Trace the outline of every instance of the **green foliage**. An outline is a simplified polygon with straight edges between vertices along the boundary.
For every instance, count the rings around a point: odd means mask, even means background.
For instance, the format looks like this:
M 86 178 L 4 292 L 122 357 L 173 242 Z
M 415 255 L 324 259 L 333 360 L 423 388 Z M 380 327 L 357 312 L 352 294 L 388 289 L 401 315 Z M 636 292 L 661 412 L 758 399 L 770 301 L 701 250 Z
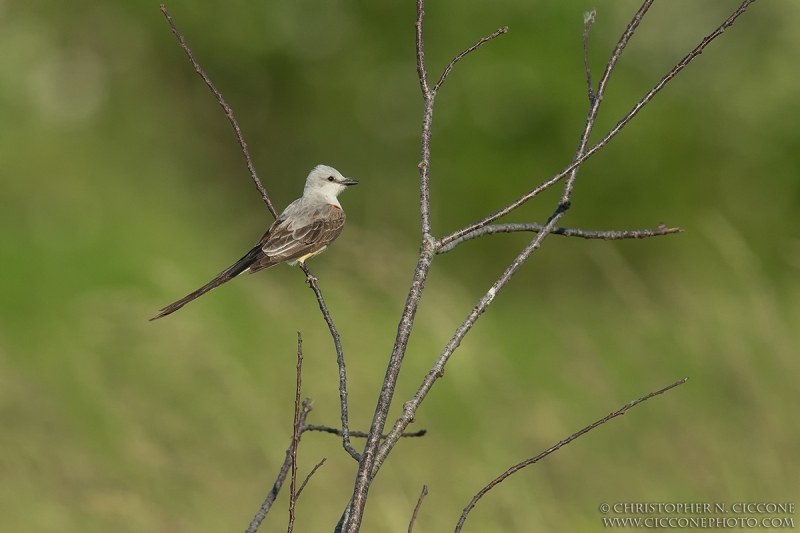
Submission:
M 154 2 L 0 0 L 0 426 L 0 530 L 18 532 L 193 531 L 244 530 L 271 486 L 291 437 L 296 329 L 306 338 L 304 393 L 316 400 L 309 422 L 335 425 L 339 420 L 335 357 L 329 334 L 299 270 L 283 267 L 232 282 L 160 322 L 145 322 L 156 310 L 207 281 L 254 243 L 271 220 L 248 178 L 238 146 L 223 113 L 186 60 Z M 599 154 L 583 166 L 565 225 L 594 229 L 635 229 L 667 223 L 687 229 L 682 235 L 632 242 L 589 242 L 550 237 L 470 334 L 422 408 L 414 428 L 429 428 L 428 437 L 401 442 L 372 488 L 365 529 L 404 532 L 423 482 L 431 489 L 415 528 L 420 531 L 448 530 L 476 491 L 500 472 L 636 398 L 688 375 L 689 384 L 636 408 L 505 483 L 478 504 L 464 531 L 568 531 L 601 529 L 599 503 L 623 501 L 798 501 L 799 496 L 800 246 L 800 103 L 800 6 L 790 0 L 758 2 Z M 319 279 L 343 338 L 348 365 L 353 429 L 367 429 L 418 249 L 418 161 L 421 106 L 413 52 L 414 5 L 408 1 L 280 0 L 215 2 L 178 0 L 167 5 L 200 62 L 235 111 L 265 185 L 279 209 L 300 194 L 305 174 L 317 163 L 331 164 L 363 184 L 341 197 L 350 221 L 340 241 L 309 265 Z M 438 96 L 434 117 L 432 195 L 434 232 L 439 236 L 495 210 L 563 168 L 571 159 L 588 108 L 580 46 L 587 1 L 430 2 L 426 22 L 426 52 L 433 77 L 456 53 L 503 25 L 511 30 L 459 64 Z M 474 240 L 436 259 L 401 378 L 395 409 L 408 398 L 469 309 L 531 236 L 516 234 Z M 598 138 L 738 3 L 658 2 L 632 40 L 612 80 L 596 129 Z M 298 502 L 298 529 L 331 531 L 353 485 L 355 466 L 334 436 L 306 433 L 299 453 L 302 476 L 323 456 L 329 458 Z M 595 78 L 637 4 L 621 0 L 600 5 L 590 40 Z M 508 221 L 544 221 L 555 205 L 555 192 L 525 206 Z M 262 530 L 284 530 L 285 493 Z

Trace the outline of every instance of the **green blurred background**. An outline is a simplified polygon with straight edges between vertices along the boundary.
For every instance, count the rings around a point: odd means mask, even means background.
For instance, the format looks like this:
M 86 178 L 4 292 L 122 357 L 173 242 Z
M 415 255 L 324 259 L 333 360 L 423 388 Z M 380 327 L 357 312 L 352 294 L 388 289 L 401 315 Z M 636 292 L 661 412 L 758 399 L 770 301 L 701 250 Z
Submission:
M 291 436 L 296 330 L 305 337 L 304 394 L 316 400 L 309 421 L 336 426 L 339 417 L 335 357 L 329 334 L 300 271 L 284 266 L 230 283 L 161 322 L 146 322 L 158 309 L 204 283 L 246 251 L 271 221 L 252 184 L 225 116 L 178 46 L 155 1 L 0 0 L 0 532 L 208 532 L 244 530 L 273 482 Z M 593 531 L 601 529 L 600 502 L 800 502 L 800 281 L 800 98 L 800 4 L 792 0 L 759 1 L 582 170 L 565 225 L 592 229 L 637 229 L 666 223 L 687 229 L 680 235 L 640 241 L 601 242 L 551 237 L 495 301 L 453 358 L 411 427 L 429 429 L 428 437 L 401 442 L 371 489 L 364 531 L 404 532 L 423 482 L 430 487 L 416 531 L 448 531 L 475 492 L 499 473 L 637 397 L 689 375 L 690 383 L 632 410 L 493 490 L 474 510 L 464 531 Z M 343 338 L 348 363 L 352 428 L 368 428 L 419 245 L 418 163 L 421 102 L 414 61 L 412 0 L 173 1 L 167 5 L 194 52 L 236 113 L 262 179 L 279 209 L 300 194 L 306 173 L 317 163 L 329 164 L 363 183 L 341 197 L 350 222 L 330 251 L 311 261 Z M 434 118 L 432 192 L 434 233 L 439 236 L 495 210 L 564 167 L 572 156 L 587 110 L 581 46 L 582 15 L 596 4 L 553 0 L 428 1 L 426 52 L 432 77 L 459 51 L 505 24 L 511 31 L 460 63 L 439 95 Z M 393 414 L 412 393 L 457 325 L 532 235 L 514 234 L 473 240 L 435 261 L 398 388 Z M 595 131 L 603 135 L 666 71 L 739 5 L 738 1 L 656 3 L 636 34 L 613 77 Z M 298 503 L 298 531 L 331 531 L 349 495 L 356 467 L 333 435 L 305 434 L 299 452 L 301 476 L 325 456 L 329 458 Z M 638 3 L 620 0 L 600 3 L 590 53 L 596 77 Z M 554 207 L 557 190 L 521 208 L 506 221 L 543 221 Z M 287 522 L 285 490 L 261 530 L 283 531 Z

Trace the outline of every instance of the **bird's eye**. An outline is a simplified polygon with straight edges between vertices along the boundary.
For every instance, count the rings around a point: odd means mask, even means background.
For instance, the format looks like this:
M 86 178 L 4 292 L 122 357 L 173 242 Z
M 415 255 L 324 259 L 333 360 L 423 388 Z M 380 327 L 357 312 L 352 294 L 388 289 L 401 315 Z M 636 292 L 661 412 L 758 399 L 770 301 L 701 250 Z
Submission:
M 335 180 L 334 176 L 330 176 L 327 178 L 329 182 L 334 182 Z

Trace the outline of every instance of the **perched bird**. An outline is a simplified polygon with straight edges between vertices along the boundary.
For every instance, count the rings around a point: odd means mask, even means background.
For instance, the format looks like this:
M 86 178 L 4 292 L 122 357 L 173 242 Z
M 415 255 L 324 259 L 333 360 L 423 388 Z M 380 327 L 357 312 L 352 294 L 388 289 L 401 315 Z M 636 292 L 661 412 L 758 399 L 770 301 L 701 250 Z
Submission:
M 359 184 L 356 180 L 346 178 L 331 166 L 319 165 L 310 172 L 306 181 L 303 196 L 291 203 L 275 221 L 252 249 L 237 262 L 217 275 L 213 280 L 192 293 L 162 309 L 151 321 L 173 313 L 188 303 L 224 283 L 245 272 L 254 273 L 283 262 L 290 264 L 302 263 L 325 250 L 341 233 L 345 222 L 345 214 L 337 198 L 342 191 L 349 186 Z

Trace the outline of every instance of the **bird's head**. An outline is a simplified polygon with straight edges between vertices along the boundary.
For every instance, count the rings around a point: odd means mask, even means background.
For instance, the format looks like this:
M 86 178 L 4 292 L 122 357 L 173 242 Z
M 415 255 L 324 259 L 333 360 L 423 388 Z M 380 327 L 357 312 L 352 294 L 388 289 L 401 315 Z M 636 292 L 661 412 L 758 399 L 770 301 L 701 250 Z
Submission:
M 328 198 L 335 199 L 343 190 L 349 186 L 358 184 L 359 182 L 353 179 L 345 178 L 342 174 L 332 167 L 324 165 L 317 165 L 309 174 L 306 181 L 304 192 L 304 196 L 315 195 L 319 195 Z

